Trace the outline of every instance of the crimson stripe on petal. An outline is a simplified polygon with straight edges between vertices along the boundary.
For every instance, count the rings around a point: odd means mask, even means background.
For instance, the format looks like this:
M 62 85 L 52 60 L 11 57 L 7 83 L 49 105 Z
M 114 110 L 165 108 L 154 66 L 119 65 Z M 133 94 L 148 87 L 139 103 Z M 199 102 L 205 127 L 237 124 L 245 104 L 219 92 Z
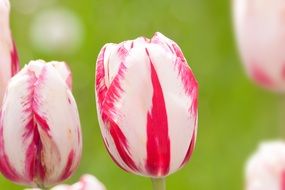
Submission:
M 39 75 L 38 79 L 33 71 L 27 71 L 30 78 L 28 90 L 30 91 L 30 94 L 28 95 L 29 99 L 25 104 L 28 104 L 28 108 L 24 111 L 30 114 L 30 120 L 25 127 L 26 131 L 23 135 L 24 140 L 26 140 L 32 136 L 32 139 L 29 146 L 26 152 L 25 169 L 25 175 L 28 179 L 32 181 L 34 180 L 38 180 L 38 183 L 42 183 L 45 178 L 47 170 L 44 161 L 44 149 L 42 141 L 41 136 L 46 136 L 47 138 L 51 138 L 49 134 L 49 127 L 45 118 L 39 115 L 38 111 L 41 103 L 39 99 L 40 96 L 37 91 L 41 88 L 45 79 L 46 70 L 44 66 L 41 72 L 40 77 Z M 41 130 L 41 135 L 40 133 Z
M 74 162 L 75 153 L 74 150 L 71 150 L 68 157 L 67 162 L 67 163 L 60 178 L 62 180 L 66 179 L 67 178 L 71 175 L 72 171 L 72 166 Z
M 120 156 L 123 161 L 130 169 L 134 171 L 138 171 L 138 169 L 135 164 L 131 157 L 130 156 L 130 152 L 129 154 L 127 140 L 123 133 L 120 129 L 118 125 L 115 123 L 111 121 L 110 122 L 110 133 L 113 139 L 117 150 Z M 121 166 L 120 164 L 119 166 Z
M 196 129 L 194 129 L 193 132 L 190 144 L 188 150 L 184 159 L 180 167 L 182 167 L 186 162 L 187 164 L 187 162 L 190 158 L 193 152 L 195 145 L 196 139 L 196 135 L 195 137 L 196 133 Z
M 2 115 L 2 111 L 0 114 L 1 114 L 0 119 L 1 117 L 0 135 L 0 170 L 3 175 L 9 179 L 15 182 L 19 182 L 24 180 L 16 171 L 11 165 L 7 156 L 5 153 L 4 143 L 3 132 L 3 127 L 2 120 L 3 122 Z
M 192 98 L 193 101 L 191 106 L 189 110 L 193 115 L 195 117 L 197 116 L 198 106 L 198 83 L 195 78 L 193 73 L 188 64 L 183 54 L 183 53 L 178 46 L 174 43 L 172 44 L 173 50 L 174 50 L 177 57 L 176 60 L 175 64 L 178 69 L 179 75 L 184 87 L 185 93 Z
M 50 129 L 45 118 L 41 116 L 36 112 L 34 112 L 34 117 L 37 122 L 40 126 L 43 131 L 50 137 L 49 130 L 50 132 Z
M 153 87 L 152 108 L 150 112 L 148 112 L 147 117 L 147 152 L 146 169 L 148 173 L 155 176 L 165 175 L 169 172 L 170 158 L 170 142 L 168 132 L 168 126 L 167 115 L 164 97 L 159 79 L 150 57 L 148 50 L 146 48 L 146 52 L 149 58 L 150 62 L 151 75 L 151 79 Z
M 250 71 L 252 76 L 251 76 L 257 83 L 258 84 L 263 85 L 267 87 L 271 87 L 274 86 L 274 82 L 271 79 L 267 74 L 265 71 L 264 71 L 254 62 L 252 65 L 252 66 Z
M 128 172 L 114 157 L 111 153 L 109 149 L 109 144 L 107 140 L 105 138 L 104 140 L 103 143 L 104 141 L 104 146 L 105 146 L 107 151 L 111 157 L 114 162 L 123 170 L 127 172 Z
M 39 133 L 37 124 L 32 120 L 33 121 L 28 123 L 34 126 L 32 126 L 33 130 L 33 138 L 31 143 L 28 148 L 26 152 L 25 169 L 26 174 L 25 175 L 29 180 L 33 181 L 35 177 L 36 177 L 42 181 L 44 180 L 45 176 L 45 172 L 46 170 L 41 161 L 42 158 L 41 157 L 42 150 L 43 148 Z
M 96 92 L 98 99 L 97 104 L 98 102 L 98 105 L 100 113 L 102 109 L 102 105 L 104 101 L 106 93 L 107 93 L 107 88 L 105 84 L 105 74 L 104 63 L 104 59 L 106 48 L 106 47 L 102 49 L 98 57 L 97 63 L 96 74 Z
M 29 99 L 25 104 L 28 104 L 28 108 L 24 111 L 31 115 L 29 116 L 30 120 L 25 127 L 26 131 L 23 135 L 24 140 L 26 140 L 30 137 L 32 136 L 32 139 L 29 146 L 28 147 L 26 152 L 25 169 L 25 176 L 31 181 L 33 181 L 35 177 L 38 180 L 43 181 L 45 177 L 45 174 L 46 170 L 44 164 L 43 162 L 42 164 L 42 156 L 43 148 L 42 141 L 40 136 L 38 127 L 42 127 L 38 125 L 40 125 L 44 123 L 40 118 L 36 112 L 38 108 L 37 96 L 36 89 L 39 85 L 40 79 L 38 79 L 33 71 L 28 71 L 28 74 L 30 78 L 28 90 L 30 91 L 30 94 L 28 95 Z M 43 131 L 46 132 L 45 127 L 47 126 L 43 126 Z M 45 73 L 43 72 L 42 71 L 41 75 Z M 36 119 L 40 119 L 39 121 Z
M 13 41 L 13 48 L 10 54 L 12 55 L 10 55 L 11 57 L 11 76 L 14 76 L 19 70 L 19 62 L 18 55 L 15 44 Z
M 114 104 L 119 97 L 121 92 L 123 91 L 120 85 L 120 80 L 122 79 L 124 72 L 126 68 L 124 64 L 121 63 L 117 74 L 108 88 L 105 84 L 105 76 L 104 59 L 106 48 L 102 49 L 97 62 L 96 85 L 99 109 L 102 119 L 106 126 L 110 125 L 109 131 L 115 144 L 117 150 L 120 156 L 123 161 L 131 170 L 136 171 L 138 170 L 133 160 L 132 159 L 128 150 L 128 146 L 126 138 L 122 132 L 119 127 L 113 120 L 113 116 L 118 116 L 118 113 L 116 113 L 115 105 Z M 119 167 L 123 168 L 123 166 L 116 161 L 115 161 Z M 108 151 L 111 156 L 113 160 L 115 160 L 112 154 Z
M 106 121 L 110 119 L 114 119 L 113 115 L 114 116 L 119 117 L 119 113 L 117 111 L 115 107 L 115 104 L 120 97 L 123 90 L 121 86 L 121 80 L 124 76 L 124 73 L 126 69 L 126 66 L 122 63 L 121 63 L 119 68 L 118 73 L 113 80 L 107 91 L 106 96 L 102 105 L 102 117 L 103 121 Z

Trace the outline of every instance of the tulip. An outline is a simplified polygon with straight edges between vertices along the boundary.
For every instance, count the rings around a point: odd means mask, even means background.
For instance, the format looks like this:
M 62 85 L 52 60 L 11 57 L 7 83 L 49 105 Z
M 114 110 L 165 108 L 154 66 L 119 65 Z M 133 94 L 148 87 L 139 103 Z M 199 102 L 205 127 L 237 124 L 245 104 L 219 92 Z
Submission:
M 279 0 L 233 0 L 233 15 L 237 41 L 242 60 L 249 76 L 255 83 L 273 91 L 281 92 L 285 92 L 285 27 L 284 23 L 285 19 L 284 12 L 285 1 Z
M 106 190 L 105 186 L 96 178 L 94 176 L 87 174 L 85 174 L 85 175 L 81 177 L 80 181 L 72 185 L 59 185 L 52 188 L 51 190 Z M 35 188 L 33 189 L 25 189 L 28 190 L 40 190 L 42 189 Z
M 43 61 L 32 61 L 11 79 L 8 85 L 3 103 L 0 119 L 0 170 L 4 176 L 15 183 L 35 187 L 44 188 L 59 183 L 70 176 L 77 167 L 80 160 L 82 148 L 82 142 L 79 116 L 76 103 L 65 79 L 52 63 L 46 63 Z
M 2 101 L 8 82 L 12 76 L 16 74 L 17 73 L 19 69 L 19 65 L 17 53 L 15 46 L 12 39 L 11 34 L 9 23 L 10 5 L 9 1 L 7 0 L 0 0 L 0 53 L 0 106 L 2 102 Z
M 256 153 L 253 154 L 247 163 L 246 168 L 246 190 L 285 190 L 285 142 L 281 141 L 275 141 L 273 142 L 268 142 L 262 143 Z
M 162 179 L 184 166 L 191 156 L 195 143 L 197 128 L 197 104 L 198 84 L 182 52 L 177 44 L 160 33 L 156 33 L 152 39 L 148 39 L 141 37 L 131 41 L 126 41 L 119 44 L 106 44 L 102 49 L 97 60 L 96 77 L 96 91 L 97 111 L 102 135 L 107 149 L 114 161 L 123 169 L 132 173 L 149 177 L 156 179 Z
M 94 176 L 86 174 L 87 175 L 82 176 L 79 182 L 76 183 L 70 186 L 66 185 L 60 185 L 53 188 L 50 190 L 106 190 L 105 186 L 96 178 Z

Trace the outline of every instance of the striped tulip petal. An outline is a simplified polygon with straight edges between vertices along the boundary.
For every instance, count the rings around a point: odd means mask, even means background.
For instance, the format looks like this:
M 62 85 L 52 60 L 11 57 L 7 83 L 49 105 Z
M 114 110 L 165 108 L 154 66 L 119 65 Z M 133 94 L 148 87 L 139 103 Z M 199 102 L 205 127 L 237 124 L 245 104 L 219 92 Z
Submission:
M 113 159 L 122 169 L 136 174 L 153 177 L 164 177 L 176 171 L 184 165 L 189 159 L 194 148 L 197 128 L 197 103 L 198 85 L 194 76 L 183 55 L 181 50 L 177 44 L 160 33 L 156 33 L 152 39 L 148 39 L 141 37 L 134 40 L 123 42 L 119 44 L 106 44 L 102 49 L 97 59 L 96 78 L 96 98 L 99 122 L 103 138 L 107 149 Z
M 263 142 L 259 147 L 257 151 L 251 156 L 246 165 L 246 190 L 284 190 L 285 188 L 285 141 L 274 141 L 272 142 Z
M 71 92 L 64 79 L 51 63 L 45 63 L 42 61 L 32 61 L 13 77 L 9 83 L 4 100 L 0 120 L 0 170 L 4 176 L 16 183 L 34 186 L 38 185 L 43 186 L 49 186 L 60 182 L 69 177 L 76 168 L 80 160 L 82 145 L 80 123 L 76 103 Z
M 19 70 L 19 66 L 18 57 L 15 45 L 12 39 L 10 28 L 9 18 L 10 14 L 10 5 L 9 0 L 0 0 L 0 53 L 0 103 L 1 105 L 2 101 L 8 82 L 12 76 L 16 74 Z

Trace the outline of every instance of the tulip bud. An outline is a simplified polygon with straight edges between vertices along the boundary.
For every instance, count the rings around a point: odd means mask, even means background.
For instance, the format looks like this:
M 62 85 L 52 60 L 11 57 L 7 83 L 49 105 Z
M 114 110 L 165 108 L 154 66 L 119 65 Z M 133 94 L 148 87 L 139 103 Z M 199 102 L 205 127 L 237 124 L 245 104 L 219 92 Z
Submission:
M 91 175 L 85 174 L 85 175 L 81 177 L 80 181 L 72 185 L 59 185 L 52 188 L 51 190 L 106 190 L 105 186 L 95 177 Z M 32 189 L 25 189 L 28 190 L 40 190 L 42 189 L 34 188 Z
M 247 163 L 246 168 L 246 190 L 285 190 L 285 142 L 279 141 L 274 142 L 270 142 L 262 143 L 256 153 L 251 157 Z
M 285 42 L 284 44 L 285 36 L 285 24 L 284 26 L 285 18 L 284 14 L 285 8 L 285 1 L 281 0 L 233 0 L 234 21 L 237 40 L 242 60 L 249 76 L 254 82 L 266 88 L 274 91 L 285 92 Z
M 123 169 L 129 172 L 141 175 L 155 178 L 164 177 L 176 171 L 184 165 L 189 159 L 194 149 L 197 129 L 197 104 L 198 84 L 182 52 L 177 44 L 160 33 L 156 33 L 152 39 L 140 38 L 130 41 L 126 41 L 119 44 L 108 44 L 104 46 L 100 53 L 97 61 L 96 78 L 96 91 L 97 111 L 102 134 L 106 147 L 114 161 Z
M 0 106 L 2 102 L 2 101 L 8 82 L 12 76 L 16 74 L 17 73 L 19 69 L 19 65 L 17 53 L 15 46 L 12 39 L 11 34 L 9 22 L 10 6 L 9 0 L 0 0 Z
M 85 175 L 81 177 L 80 181 L 70 186 L 66 185 L 60 185 L 53 188 L 50 190 L 106 190 L 106 189 L 102 183 L 97 179 L 94 176 L 90 175 Z
M 45 63 L 42 61 L 32 61 L 11 79 L 7 88 L 3 104 L 0 120 L 0 170 L 5 177 L 16 183 L 26 185 L 42 187 L 46 187 L 60 182 L 69 177 L 77 167 L 81 158 L 82 144 L 81 133 L 79 116 L 76 103 L 66 81 L 51 63 Z

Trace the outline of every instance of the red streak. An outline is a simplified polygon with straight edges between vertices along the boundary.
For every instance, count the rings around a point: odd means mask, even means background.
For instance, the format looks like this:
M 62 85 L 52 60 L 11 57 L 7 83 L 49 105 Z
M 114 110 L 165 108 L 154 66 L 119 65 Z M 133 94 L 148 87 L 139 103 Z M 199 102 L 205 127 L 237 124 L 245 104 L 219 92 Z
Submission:
M 2 116 L 2 112 L 1 115 L 0 132 L 0 170 L 3 175 L 7 178 L 15 182 L 17 182 L 24 181 L 14 168 L 12 166 L 10 163 L 8 158 L 5 152 L 4 145 L 3 131 Z
M 196 135 L 195 131 L 197 130 L 195 129 L 194 128 L 190 144 L 188 150 L 184 159 L 181 165 L 181 167 L 188 162 L 192 154 L 195 147 L 196 136 L 194 135 Z M 195 125 L 194 127 L 196 127 Z
M 13 48 L 11 52 L 11 76 L 14 76 L 19 70 L 19 61 L 17 52 L 16 47 L 14 41 L 13 43 Z
M 28 138 L 32 136 L 32 140 L 26 152 L 25 169 L 25 175 L 28 179 L 28 180 L 32 181 L 36 178 L 41 181 L 44 181 L 46 174 L 46 170 L 43 155 L 43 146 L 39 131 L 39 127 L 46 133 L 48 137 L 50 137 L 49 132 L 49 127 L 46 120 L 37 113 L 38 107 L 38 100 L 37 100 L 39 96 L 36 91 L 39 87 L 44 77 L 44 68 L 40 76 L 38 79 L 32 71 L 28 72 L 30 79 L 30 88 L 29 86 L 30 94 L 27 96 L 30 98 L 28 102 L 30 106 L 24 111 L 31 113 L 30 120 L 27 124 L 25 133 L 23 135 L 24 141 L 28 139 Z
M 255 64 L 254 63 L 251 69 L 251 73 L 252 77 L 257 83 L 258 84 L 263 85 L 267 87 L 270 87 L 274 85 L 274 83 L 268 75 L 259 67 Z
M 114 157 L 111 153 L 109 149 L 109 145 L 107 140 L 105 138 L 103 142 L 104 142 L 104 145 L 112 160 L 123 170 L 127 172 L 128 172 Z
M 167 174 L 169 170 L 170 158 L 170 142 L 168 132 L 168 128 L 167 115 L 164 97 L 157 73 L 151 61 L 148 50 L 146 48 L 146 52 L 150 59 L 151 77 L 153 88 L 152 106 L 152 110 L 147 114 L 147 152 L 146 169 L 150 174 L 155 176 L 159 176 Z
M 32 141 L 27 150 L 26 155 L 25 168 L 26 166 L 25 172 L 26 172 L 25 176 L 32 182 L 36 175 L 41 181 L 43 181 L 45 177 L 45 172 L 46 170 L 44 166 L 42 165 L 41 160 L 42 159 L 41 156 L 42 150 L 43 148 L 39 133 L 37 124 L 32 120 L 31 121 L 29 124 L 32 125 L 33 131 L 33 137 Z
M 72 171 L 73 171 L 72 166 L 74 162 L 73 163 L 75 155 L 75 154 L 74 150 L 71 150 L 68 157 L 67 163 L 60 178 L 62 180 L 66 179 L 67 178 L 71 175 Z
M 131 157 L 130 158 L 130 154 L 128 151 L 128 146 L 126 137 L 124 135 L 120 129 L 118 125 L 113 122 L 110 122 L 110 133 L 113 139 L 117 150 L 121 158 L 124 162 L 131 170 L 135 171 L 139 170 L 138 169 L 135 164 Z M 122 167 L 121 165 L 118 166 Z

